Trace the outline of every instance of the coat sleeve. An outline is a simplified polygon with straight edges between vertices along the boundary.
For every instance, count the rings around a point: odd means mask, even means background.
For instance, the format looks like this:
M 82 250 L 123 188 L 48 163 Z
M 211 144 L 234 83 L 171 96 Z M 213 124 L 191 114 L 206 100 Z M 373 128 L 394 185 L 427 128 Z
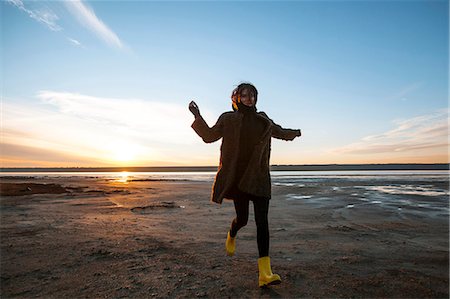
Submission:
M 297 137 L 299 136 L 300 131 L 298 130 L 289 129 L 283 128 L 279 125 L 277 124 L 264 113 L 262 114 L 271 122 L 272 126 L 272 137 L 279 139 L 286 140 L 292 140 Z
M 219 118 L 214 126 L 210 128 L 205 121 L 202 116 L 197 117 L 194 121 L 191 126 L 198 135 L 202 138 L 205 143 L 211 143 L 216 141 L 223 137 L 223 113 Z

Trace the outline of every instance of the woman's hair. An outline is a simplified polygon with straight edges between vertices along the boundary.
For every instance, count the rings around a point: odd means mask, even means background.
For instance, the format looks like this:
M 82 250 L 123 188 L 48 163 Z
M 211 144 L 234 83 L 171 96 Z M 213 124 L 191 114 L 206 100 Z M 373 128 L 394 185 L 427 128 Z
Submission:
M 253 95 L 255 99 L 255 103 L 256 105 L 258 92 L 255 86 L 250 83 L 246 82 L 242 83 L 241 83 L 233 90 L 231 95 L 233 110 L 238 110 L 237 104 L 240 103 L 240 93 L 245 89 L 247 89 L 251 95 Z

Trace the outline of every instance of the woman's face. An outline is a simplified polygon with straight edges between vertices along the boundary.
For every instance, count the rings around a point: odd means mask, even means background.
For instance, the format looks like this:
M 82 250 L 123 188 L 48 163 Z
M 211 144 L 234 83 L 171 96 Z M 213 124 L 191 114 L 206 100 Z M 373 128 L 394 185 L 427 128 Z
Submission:
M 247 89 L 243 89 L 240 93 L 240 97 L 242 104 L 246 105 L 247 106 L 251 107 L 255 105 L 255 96 Z

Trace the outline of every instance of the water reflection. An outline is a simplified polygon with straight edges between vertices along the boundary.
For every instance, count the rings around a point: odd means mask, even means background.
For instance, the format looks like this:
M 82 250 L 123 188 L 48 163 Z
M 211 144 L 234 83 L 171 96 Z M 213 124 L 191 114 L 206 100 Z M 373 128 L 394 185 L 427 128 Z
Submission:
M 130 176 L 129 172 L 123 171 L 120 173 L 120 177 L 115 181 L 122 183 L 128 184 L 128 181 Z

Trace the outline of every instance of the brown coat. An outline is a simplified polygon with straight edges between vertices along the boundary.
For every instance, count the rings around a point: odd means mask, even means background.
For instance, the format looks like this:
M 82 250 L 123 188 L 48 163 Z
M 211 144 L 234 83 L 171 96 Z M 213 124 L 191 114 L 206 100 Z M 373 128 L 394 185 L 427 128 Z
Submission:
M 210 128 L 201 116 L 197 117 L 191 126 L 199 136 L 207 143 L 214 142 L 222 138 L 220 162 L 212 190 L 211 201 L 215 202 L 220 204 L 234 181 L 238 156 L 240 131 L 243 115 L 238 112 L 225 112 L 219 118 L 216 124 Z M 242 191 L 256 196 L 270 198 L 271 196 L 271 182 L 269 169 L 269 165 L 271 145 L 271 137 L 286 140 L 292 140 L 298 135 L 298 130 L 285 129 L 275 123 L 263 112 L 256 113 L 266 124 L 262 139 L 255 147 L 246 170 L 238 184 L 238 188 Z

